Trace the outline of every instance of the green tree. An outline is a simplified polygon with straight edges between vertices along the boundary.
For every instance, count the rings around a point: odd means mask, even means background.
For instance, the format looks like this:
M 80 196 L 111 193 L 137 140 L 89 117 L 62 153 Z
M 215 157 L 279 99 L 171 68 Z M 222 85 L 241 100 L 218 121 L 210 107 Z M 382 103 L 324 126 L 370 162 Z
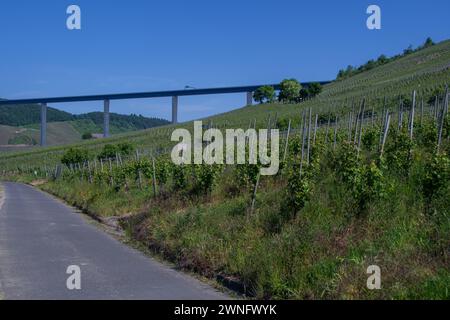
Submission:
M 308 90 L 309 96 L 312 97 L 319 95 L 322 91 L 322 85 L 320 83 L 314 82 L 309 85 Z
M 435 44 L 433 40 L 432 41 L 431 37 L 428 37 L 422 47 L 423 48 L 427 48 L 433 46 Z
M 262 86 L 255 91 L 253 95 L 254 100 L 260 103 L 269 102 L 269 103 L 274 101 L 275 95 L 275 91 L 273 87 L 271 86 Z
M 300 96 L 301 84 L 295 79 L 284 79 L 280 84 L 280 90 L 279 99 L 286 102 L 294 102 L 298 100 Z

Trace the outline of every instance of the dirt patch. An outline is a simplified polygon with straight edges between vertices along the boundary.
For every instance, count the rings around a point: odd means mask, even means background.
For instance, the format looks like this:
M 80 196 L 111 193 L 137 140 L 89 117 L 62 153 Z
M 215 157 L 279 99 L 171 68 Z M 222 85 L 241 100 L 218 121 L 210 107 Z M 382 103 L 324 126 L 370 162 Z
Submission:
M 47 180 L 41 179 L 37 180 L 35 180 L 30 183 L 31 186 L 39 186 L 44 184 L 48 181 Z

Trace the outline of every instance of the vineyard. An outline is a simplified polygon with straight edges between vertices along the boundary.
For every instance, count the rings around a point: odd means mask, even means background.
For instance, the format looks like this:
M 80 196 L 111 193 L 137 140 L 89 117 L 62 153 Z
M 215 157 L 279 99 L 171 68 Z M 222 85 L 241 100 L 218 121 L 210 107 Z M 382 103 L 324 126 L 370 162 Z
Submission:
M 395 61 L 326 86 L 318 97 L 299 104 L 269 104 L 249 107 L 206 119 L 209 129 L 245 128 L 280 130 L 280 169 L 275 177 L 259 175 L 261 164 L 223 165 L 174 165 L 170 158 L 171 147 L 170 135 L 176 125 L 63 148 L 59 147 L 0 156 L 0 173 L 2 178 L 32 183 L 103 221 L 116 221 L 129 237 L 180 267 L 217 280 L 252 297 L 278 299 L 449 299 L 450 275 L 450 119 L 448 115 L 450 40 Z M 382 290 L 370 290 L 366 288 L 367 267 L 378 264 L 382 271 Z M 177 126 L 192 129 L 191 122 Z

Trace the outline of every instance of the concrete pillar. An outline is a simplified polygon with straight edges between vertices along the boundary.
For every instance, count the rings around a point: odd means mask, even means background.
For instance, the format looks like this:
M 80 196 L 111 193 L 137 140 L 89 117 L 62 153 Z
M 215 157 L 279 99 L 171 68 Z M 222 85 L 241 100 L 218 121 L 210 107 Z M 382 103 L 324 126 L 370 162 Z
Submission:
M 110 114 L 109 115 L 110 107 L 110 100 L 104 100 L 104 122 L 103 131 L 104 138 L 106 138 L 110 136 L 109 130 Z
M 253 92 L 247 92 L 246 97 L 246 105 L 252 105 L 253 103 Z
M 175 124 L 179 121 L 177 119 L 178 109 L 178 96 L 173 96 L 172 99 L 172 123 Z
M 44 147 L 48 143 L 46 142 L 47 122 L 47 104 L 45 103 L 44 102 L 41 106 L 41 116 L 40 135 L 40 145 Z

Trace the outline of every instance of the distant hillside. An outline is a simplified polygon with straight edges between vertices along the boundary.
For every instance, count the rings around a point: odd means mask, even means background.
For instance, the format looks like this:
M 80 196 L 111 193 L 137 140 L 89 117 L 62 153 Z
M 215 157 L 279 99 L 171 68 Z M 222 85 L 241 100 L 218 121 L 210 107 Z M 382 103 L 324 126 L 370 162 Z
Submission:
M 40 119 L 40 106 L 36 105 L 22 105 L 8 106 L 2 105 L 0 100 L 0 124 L 10 126 L 22 126 L 37 123 L 39 123 Z M 73 120 L 73 115 L 67 112 L 61 111 L 57 109 L 49 107 L 47 110 L 47 122 L 68 121 Z
M 0 146 L 31 146 L 39 143 L 40 111 L 40 105 L 25 105 L 9 106 L 1 105 L 0 99 Z M 103 133 L 103 112 L 98 112 L 76 115 L 53 108 L 49 107 L 47 111 L 47 119 L 48 123 L 47 134 L 47 141 L 49 145 L 59 145 L 78 142 L 82 140 L 83 133 Z M 114 134 L 142 130 L 167 124 L 170 122 L 163 119 L 142 117 L 142 115 L 123 115 L 115 113 L 110 113 L 110 133 Z
M 133 114 L 129 115 L 123 115 L 115 113 L 110 113 L 110 125 L 115 126 L 113 127 L 121 128 L 125 131 L 131 131 L 147 129 L 153 127 L 164 125 L 169 123 L 169 121 L 163 119 L 155 118 L 148 118 L 141 115 L 137 115 Z M 89 113 L 80 115 L 74 115 L 74 120 L 91 120 L 95 125 L 103 126 L 103 112 L 93 112 Z
M 24 105 L 8 106 L 2 105 L 0 100 L 0 125 L 15 126 L 25 126 L 40 123 L 40 106 L 36 105 Z M 129 131 L 140 130 L 162 125 L 169 124 L 167 120 L 155 118 L 148 118 L 141 115 L 122 115 L 114 113 L 110 113 L 110 123 L 117 128 L 122 128 L 122 131 Z M 53 108 L 49 107 L 47 111 L 47 122 L 56 122 L 80 120 L 91 120 L 95 125 L 103 125 L 103 112 L 94 112 L 80 115 L 76 115 Z

